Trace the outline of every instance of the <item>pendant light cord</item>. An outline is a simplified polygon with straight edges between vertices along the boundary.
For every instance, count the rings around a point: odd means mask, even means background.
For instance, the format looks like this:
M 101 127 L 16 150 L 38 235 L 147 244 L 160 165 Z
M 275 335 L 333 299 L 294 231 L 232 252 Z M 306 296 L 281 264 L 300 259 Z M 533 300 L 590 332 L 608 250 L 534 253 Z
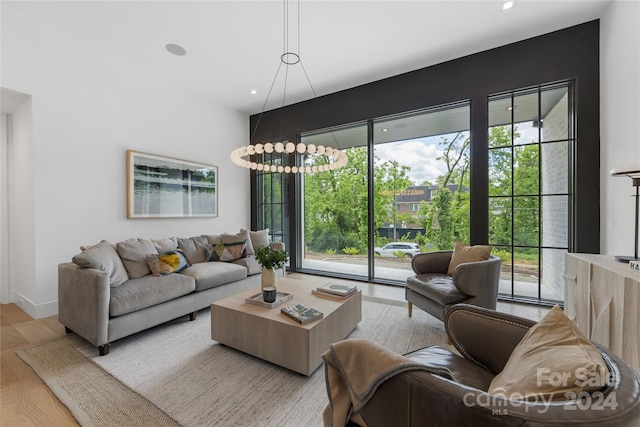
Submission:
M 289 65 L 294 65 L 299 63 L 309 86 L 318 105 L 320 104 L 317 93 L 301 60 L 300 23 L 300 0 L 297 0 L 297 54 L 289 51 L 289 9 L 288 0 L 283 0 L 283 47 L 284 53 L 282 54 L 280 62 L 261 111 L 253 131 L 251 135 L 249 143 L 252 145 L 263 115 L 283 64 L 287 65 L 285 73 L 282 107 L 286 107 L 286 93 L 288 78 L 288 73 Z M 330 127 L 330 131 L 337 148 L 341 149 L 332 127 Z M 282 134 L 282 124 L 281 124 L 279 133 Z M 293 61 L 287 58 L 294 57 Z

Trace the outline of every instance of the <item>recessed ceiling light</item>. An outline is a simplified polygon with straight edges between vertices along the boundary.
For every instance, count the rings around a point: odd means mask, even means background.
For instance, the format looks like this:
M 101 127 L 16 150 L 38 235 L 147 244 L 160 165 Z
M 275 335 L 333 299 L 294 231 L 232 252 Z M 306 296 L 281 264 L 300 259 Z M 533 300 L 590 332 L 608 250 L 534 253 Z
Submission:
M 388 132 L 389 129 L 387 128 L 382 128 L 381 131 L 384 132 Z
M 513 7 L 514 6 L 514 2 L 512 1 L 508 1 L 504 2 L 502 8 L 504 9 L 502 10 L 507 10 Z
M 505 109 L 508 111 L 511 111 L 516 108 L 517 108 L 517 105 L 512 105 L 514 106 L 509 106 Z
M 169 52 L 173 54 L 178 56 L 182 56 L 186 55 L 186 51 L 182 46 L 175 44 L 167 44 L 165 47 Z
M 252 90 L 249 92 L 253 95 L 256 95 L 257 94 L 257 90 Z

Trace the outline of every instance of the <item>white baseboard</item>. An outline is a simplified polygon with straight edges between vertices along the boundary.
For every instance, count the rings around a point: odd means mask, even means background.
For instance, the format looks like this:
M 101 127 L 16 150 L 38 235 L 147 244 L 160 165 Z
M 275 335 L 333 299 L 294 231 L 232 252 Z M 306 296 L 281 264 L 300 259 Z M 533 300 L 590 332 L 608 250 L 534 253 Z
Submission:
M 39 319 L 52 316 L 58 314 L 58 301 L 52 301 L 40 304 L 36 304 L 24 296 L 15 291 L 11 291 L 11 301 L 15 303 L 19 307 L 33 318 L 35 319 Z

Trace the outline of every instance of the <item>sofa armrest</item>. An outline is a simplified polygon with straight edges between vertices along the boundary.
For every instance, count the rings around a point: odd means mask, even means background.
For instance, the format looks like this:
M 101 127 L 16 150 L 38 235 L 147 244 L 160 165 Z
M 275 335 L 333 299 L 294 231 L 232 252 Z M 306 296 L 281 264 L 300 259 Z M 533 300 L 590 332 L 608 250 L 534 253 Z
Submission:
M 414 256 L 411 261 L 412 270 L 417 274 L 447 274 L 448 268 L 452 255 L 453 251 L 437 251 L 435 252 L 422 253 Z
M 495 375 L 502 371 L 514 349 L 528 331 L 536 322 L 508 314 L 468 304 L 456 304 L 447 310 L 445 317 L 445 328 L 450 339 L 455 348 L 467 359 L 483 367 Z
M 268 245 L 273 249 L 275 249 L 281 251 L 285 251 L 285 243 L 283 242 L 272 242 Z
M 109 302 L 110 296 L 110 285 L 108 273 L 96 269 L 80 267 L 74 263 L 63 263 L 58 265 L 58 318 L 60 323 L 96 346 L 101 346 L 108 343 Z

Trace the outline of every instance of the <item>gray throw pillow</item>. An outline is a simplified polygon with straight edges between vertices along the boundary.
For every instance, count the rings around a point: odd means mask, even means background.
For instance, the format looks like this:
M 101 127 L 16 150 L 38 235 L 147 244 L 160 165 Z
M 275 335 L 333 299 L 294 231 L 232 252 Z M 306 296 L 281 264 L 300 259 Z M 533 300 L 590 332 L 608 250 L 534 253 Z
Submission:
M 83 252 L 73 257 L 73 262 L 82 267 L 97 269 L 108 273 L 111 287 L 115 287 L 120 285 L 129 279 L 127 272 L 117 252 L 115 245 L 103 239 L 100 243 L 85 248 Z
M 202 237 L 206 238 L 208 243 L 214 245 L 221 243 L 221 235 L 202 235 Z
M 162 254 L 174 251 L 178 248 L 177 237 L 172 237 L 156 240 L 152 239 L 151 241 L 154 245 L 158 253 Z
M 255 250 L 261 247 L 269 246 L 269 228 L 257 231 L 250 231 L 250 238 L 252 245 L 253 251 L 255 254 Z
M 206 236 L 194 236 L 196 237 L 184 238 L 178 238 L 178 247 L 184 254 L 191 265 L 207 261 L 207 246 L 208 242 Z
M 250 231 L 245 229 L 241 228 L 239 234 L 238 232 L 238 236 L 240 236 L 240 240 L 245 240 L 246 242 L 246 252 L 247 256 L 254 255 L 255 253 L 255 249 L 252 244 L 252 242 L 250 236 Z
M 142 277 L 152 273 L 146 261 L 146 255 L 158 253 L 153 243 L 150 240 L 133 238 L 117 244 L 117 252 L 121 259 L 128 274 L 129 278 L 133 279 Z

